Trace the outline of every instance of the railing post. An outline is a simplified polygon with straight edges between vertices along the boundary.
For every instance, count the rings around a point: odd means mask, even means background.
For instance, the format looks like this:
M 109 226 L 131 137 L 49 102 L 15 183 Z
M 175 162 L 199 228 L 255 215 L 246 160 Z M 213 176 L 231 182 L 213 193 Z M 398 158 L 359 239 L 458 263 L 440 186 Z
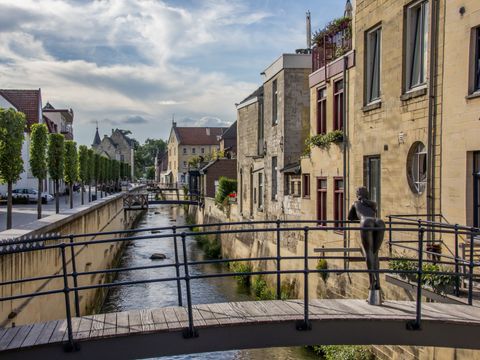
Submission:
M 388 229 L 389 237 L 388 245 L 389 247 L 389 255 L 391 258 L 392 254 L 392 216 L 390 215 L 388 216 L 389 222 L 389 231 Z
M 74 289 L 75 312 L 77 317 L 81 316 L 80 315 L 80 311 L 79 296 L 77 286 L 78 288 L 78 277 L 76 265 L 75 247 L 73 246 L 74 242 L 74 238 L 72 234 L 70 234 L 69 237 L 71 257 L 72 269 L 72 273 Z
M 280 242 L 280 227 L 281 223 L 279 219 L 277 219 L 276 224 L 277 229 L 276 232 L 277 239 L 276 240 L 276 258 L 277 272 L 276 289 L 277 295 L 276 293 L 277 300 L 281 300 L 281 277 L 280 273 L 281 269 L 280 261 L 281 261 L 280 253 L 281 249 Z
M 454 227 L 455 231 L 455 242 L 454 246 L 455 246 L 454 252 L 455 262 L 455 272 L 456 274 L 454 279 L 455 281 L 455 288 L 454 293 L 455 291 L 455 296 L 459 296 L 460 292 L 459 289 L 460 285 L 459 281 L 460 279 L 458 275 L 459 273 L 459 265 L 458 260 L 459 256 L 458 249 L 459 244 L 458 243 L 458 229 L 459 225 L 457 224 L 456 223 Z
M 174 243 L 174 250 L 175 266 L 177 287 L 178 301 L 178 306 L 183 306 L 182 297 L 181 285 L 180 276 L 180 269 L 178 253 L 177 239 L 176 230 L 176 226 L 173 226 L 172 228 Z
M 421 220 L 418 221 L 419 226 L 418 235 L 418 258 L 417 281 L 416 309 L 416 319 L 407 323 L 407 330 L 421 330 L 421 309 L 422 295 L 423 261 L 423 249 L 424 237 L 425 229 L 421 225 Z
M 69 352 L 77 350 L 76 344 L 74 343 L 73 336 L 72 323 L 70 305 L 70 289 L 68 285 L 67 265 L 66 256 L 65 243 L 61 243 L 60 246 L 62 262 L 64 289 L 63 289 L 65 301 L 66 319 L 67 323 L 68 343 L 64 346 L 65 351 Z
M 304 272 L 303 270 L 304 276 L 304 320 L 297 323 L 297 330 L 303 331 L 312 329 L 309 318 L 309 284 L 308 277 L 309 273 L 308 254 L 308 234 L 309 228 L 305 226 L 304 231 Z
M 471 231 L 470 238 L 470 255 L 469 272 L 469 276 L 468 297 L 468 304 L 472 306 L 473 300 L 473 286 L 474 264 L 474 248 L 475 232 L 475 228 L 472 227 L 470 230 Z
M 189 321 L 188 328 L 184 332 L 184 337 L 187 338 L 198 337 L 198 334 L 194 327 L 193 318 L 193 313 L 191 296 L 190 279 L 188 263 L 186 244 L 186 235 L 184 232 L 181 234 L 183 254 L 184 269 L 186 286 L 187 301 L 188 323 Z

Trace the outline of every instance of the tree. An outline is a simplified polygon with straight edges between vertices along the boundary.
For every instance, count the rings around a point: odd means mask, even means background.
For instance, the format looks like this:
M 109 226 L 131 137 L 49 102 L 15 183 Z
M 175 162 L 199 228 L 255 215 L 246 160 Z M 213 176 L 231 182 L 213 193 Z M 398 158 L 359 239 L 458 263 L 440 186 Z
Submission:
M 93 149 L 88 149 L 88 164 L 89 162 L 88 171 L 88 182 L 89 188 L 88 195 L 89 203 L 92 199 L 91 194 L 91 186 L 93 179 L 94 181 L 95 163 L 95 154 Z
M 89 180 L 89 166 L 90 166 L 88 150 L 87 146 L 83 145 L 80 145 L 79 148 L 78 162 L 79 168 L 79 176 L 81 183 L 81 203 L 83 206 L 84 202 L 84 189 L 85 185 Z
M 76 181 L 78 181 L 79 171 L 79 167 L 77 150 L 76 143 L 72 140 L 65 140 L 65 165 L 64 176 L 65 182 L 69 187 L 69 196 L 70 208 L 73 208 L 73 186 Z
M 95 183 L 95 196 L 96 200 L 98 196 L 98 185 L 100 181 L 100 177 L 101 157 L 99 154 L 94 154 L 94 178 L 93 176 Z
M 55 192 L 56 213 L 59 213 L 59 181 L 63 179 L 64 171 L 64 164 L 65 142 L 63 134 L 56 134 L 54 133 L 49 135 L 49 140 L 47 152 L 48 159 L 47 157 L 48 170 L 50 177 L 54 180 Z
M 150 166 L 147 168 L 146 175 L 146 179 L 149 180 L 154 180 L 155 178 L 155 168 L 154 166 Z
M 20 174 L 23 172 L 22 147 L 24 139 L 25 123 L 26 125 L 25 115 L 12 109 L 5 110 L 0 108 L 0 183 L 7 183 L 8 190 L 7 211 L 7 221 L 6 228 L 9 229 L 12 227 L 12 188 L 13 184 L 20 179 Z
M 42 203 L 43 181 L 47 176 L 47 159 L 48 133 L 48 129 L 46 125 L 36 123 L 31 126 L 31 133 L 30 137 L 31 141 L 30 148 L 30 166 L 32 174 L 38 179 L 38 188 L 37 211 L 37 218 L 41 220 L 42 214 Z

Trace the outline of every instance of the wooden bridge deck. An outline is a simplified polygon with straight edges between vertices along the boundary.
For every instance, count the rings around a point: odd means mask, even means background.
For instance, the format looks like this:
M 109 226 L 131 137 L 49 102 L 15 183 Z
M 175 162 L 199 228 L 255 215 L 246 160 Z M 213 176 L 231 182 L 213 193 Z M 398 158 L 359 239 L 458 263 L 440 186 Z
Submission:
M 363 300 L 314 300 L 310 302 L 311 331 L 297 331 L 294 323 L 303 319 L 303 304 L 301 300 L 277 301 L 273 300 L 194 305 L 194 320 L 199 337 L 187 339 L 182 336 L 182 332 L 188 325 L 187 309 L 183 307 L 172 307 L 103 314 L 73 318 L 74 338 L 79 345 L 80 351 L 66 353 L 60 345 L 67 340 L 66 320 L 59 320 L 5 329 L 0 329 L 0 358 L 5 359 L 54 358 L 91 359 L 109 358 L 124 359 L 247 348 L 317 344 L 382 344 L 480 348 L 478 337 L 480 329 L 480 307 L 473 306 L 431 303 L 424 303 L 422 309 L 422 329 L 417 331 L 406 330 L 406 322 L 415 318 L 415 302 L 386 302 L 381 306 L 370 306 Z

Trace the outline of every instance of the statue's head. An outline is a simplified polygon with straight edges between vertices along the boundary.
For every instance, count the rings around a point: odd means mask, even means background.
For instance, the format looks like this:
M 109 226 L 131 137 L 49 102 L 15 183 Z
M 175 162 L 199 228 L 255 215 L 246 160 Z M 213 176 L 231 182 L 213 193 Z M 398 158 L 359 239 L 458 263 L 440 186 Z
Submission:
M 361 187 L 359 187 L 356 192 L 356 195 L 359 200 L 362 199 L 368 199 L 369 197 L 369 193 L 367 188 L 363 186 Z

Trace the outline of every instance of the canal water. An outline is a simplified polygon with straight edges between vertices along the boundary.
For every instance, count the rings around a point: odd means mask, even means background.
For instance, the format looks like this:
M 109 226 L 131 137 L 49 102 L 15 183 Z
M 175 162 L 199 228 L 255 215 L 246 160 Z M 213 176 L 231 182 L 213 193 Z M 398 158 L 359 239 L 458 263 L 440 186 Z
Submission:
M 113 289 L 109 293 L 101 312 L 114 312 L 145 308 L 155 308 L 177 305 L 177 290 L 175 281 L 127 286 Z M 293 347 L 291 348 L 280 348 L 241 350 L 174 356 L 161 358 L 178 360 L 187 359 L 203 359 L 207 360 L 234 359 L 238 360 L 251 359 L 255 360 L 274 359 L 319 359 L 301 347 Z M 235 278 L 221 278 L 193 280 L 191 284 L 192 290 L 192 300 L 194 304 L 249 300 L 251 296 L 238 287 Z M 152 253 L 164 253 L 167 257 L 167 261 L 174 259 L 173 239 L 149 239 L 147 240 L 139 240 L 127 247 L 122 257 L 120 267 L 132 267 L 152 264 L 150 257 Z M 164 205 L 156 208 L 152 208 L 146 213 L 138 224 L 137 228 L 148 228 L 178 225 L 176 226 L 186 225 L 186 219 L 183 211 L 178 207 Z M 175 271 L 173 267 L 129 272 L 120 274 L 117 281 L 159 278 L 175 276 Z M 187 252 L 190 261 L 203 259 L 203 255 L 194 238 L 187 238 Z M 224 271 L 220 266 L 211 264 L 191 267 L 190 271 L 192 275 L 211 273 L 216 273 Z

